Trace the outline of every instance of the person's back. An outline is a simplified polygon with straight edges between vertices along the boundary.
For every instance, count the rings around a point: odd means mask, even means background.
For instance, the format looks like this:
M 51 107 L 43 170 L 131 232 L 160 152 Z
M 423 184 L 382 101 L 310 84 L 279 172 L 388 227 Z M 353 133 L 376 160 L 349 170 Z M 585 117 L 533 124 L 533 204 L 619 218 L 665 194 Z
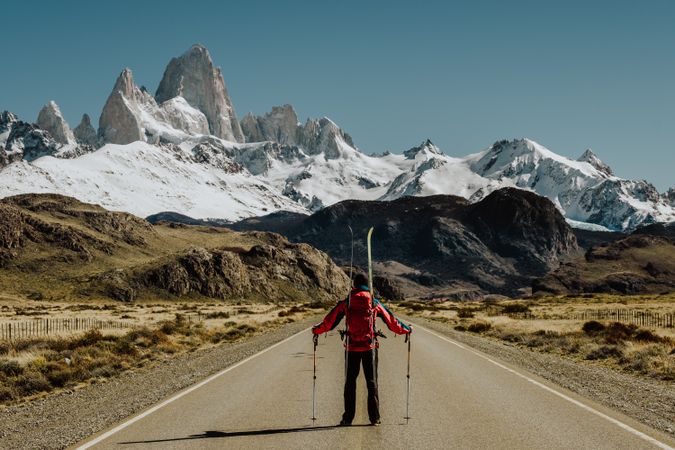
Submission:
M 409 334 L 413 329 L 395 318 L 391 312 L 378 300 L 372 298 L 368 288 L 368 278 L 363 274 L 357 274 L 354 280 L 354 286 L 348 298 L 338 303 L 326 316 L 323 321 L 312 328 L 312 332 L 316 335 L 335 329 L 345 315 L 347 326 L 345 341 L 346 350 L 346 377 L 344 391 L 345 410 L 340 425 L 351 425 L 355 412 L 355 403 L 356 381 L 362 364 L 368 390 L 368 411 L 371 424 L 376 425 L 380 423 L 378 390 L 377 385 L 377 350 L 378 346 L 375 325 L 375 318 L 380 317 L 390 330 L 398 334 Z

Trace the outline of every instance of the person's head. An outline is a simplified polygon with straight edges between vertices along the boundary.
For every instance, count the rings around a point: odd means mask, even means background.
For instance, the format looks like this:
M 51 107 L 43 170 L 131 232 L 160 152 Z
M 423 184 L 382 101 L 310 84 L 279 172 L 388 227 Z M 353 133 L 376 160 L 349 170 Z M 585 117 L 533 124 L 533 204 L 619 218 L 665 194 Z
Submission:
M 369 282 L 367 275 L 364 273 L 357 273 L 354 277 L 353 283 L 354 287 L 367 286 L 368 286 Z

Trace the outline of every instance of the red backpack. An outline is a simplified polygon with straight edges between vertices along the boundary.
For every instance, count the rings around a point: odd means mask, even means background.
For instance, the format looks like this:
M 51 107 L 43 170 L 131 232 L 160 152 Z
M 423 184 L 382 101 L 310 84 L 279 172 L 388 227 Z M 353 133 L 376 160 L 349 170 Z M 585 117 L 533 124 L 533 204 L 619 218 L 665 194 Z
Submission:
M 351 293 L 348 304 L 348 310 L 346 316 L 347 327 L 350 345 L 370 345 L 374 339 L 374 309 L 369 291 L 356 291 Z

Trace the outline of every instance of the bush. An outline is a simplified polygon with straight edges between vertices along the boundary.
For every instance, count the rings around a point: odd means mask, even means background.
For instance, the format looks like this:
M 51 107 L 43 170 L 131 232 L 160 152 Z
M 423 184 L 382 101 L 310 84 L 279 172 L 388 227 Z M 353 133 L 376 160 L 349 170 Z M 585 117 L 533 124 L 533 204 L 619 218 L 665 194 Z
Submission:
M 623 352 L 617 346 L 613 345 L 603 345 L 591 351 L 586 357 L 587 360 L 598 360 L 607 359 L 611 357 L 619 358 L 623 357 Z
M 592 320 L 584 323 L 582 327 L 583 332 L 589 335 L 597 334 L 598 333 L 603 331 L 607 327 L 598 321 Z
M 490 329 L 492 325 L 488 322 L 484 322 L 480 321 L 479 322 L 475 322 L 469 325 L 467 329 L 469 332 L 478 333 L 482 333 Z
M 205 315 L 206 319 L 218 319 L 222 318 L 226 319 L 230 318 L 230 313 L 225 311 L 216 311 L 218 312 L 214 312 L 208 313 Z
M 462 325 L 458 325 L 453 328 L 457 331 L 463 332 L 467 331 L 466 327 Z
M 457 310 L 457 314 L 458 318 L 472 318 L 474 317 L 474 313 L 472 309 L 468 308 L 461 308 Z
M 0 402 L 4 402 L 13 400 L 15 398 L 15 394 L 13 390 L 10 387 L 6 386 L 0 386 Z
M 49 382 L 52 386 L 57 387 L 63 387 L 70 381 L 74 378 L 74 371 L 69 368 L 59 368 L 57 369 L 46 373 L 46 377 Z
M 514 304 L 509 304 L 504 306 L 503 309 L 503 313 L 507 314 L 511 314 L 524 313 L 531 311 L 530 310 L 528 305 L 524 303 L 512 303 Z
M 23 374 L 23 369 L 18 362 L 10 360 L 5 361 L 0 361 L 0 372 L 8 376 L 17 376 Z
M 631 339 L 636 332 L 638 328 L 636 325 L 630 324 L 625 324 L 618 322 L 613 322 L 606 327 L 605 334 L 605 341 L 609 344 L 616 344 L 621 342 L 627 340 Z
M 15 380 L 15 385 L 23 395 L 29 395 L 40 392 L 47 392 L 51 390 L 51 385 L 45 376 L 38 372 L 28 371 L 19 376 Z
M 669 338 L 659 336 L 655 334 L 648 330 L 640 330 L 634 335 L 634 340 L 639 341 L 648 342 L 665 343 L 669 341 Z

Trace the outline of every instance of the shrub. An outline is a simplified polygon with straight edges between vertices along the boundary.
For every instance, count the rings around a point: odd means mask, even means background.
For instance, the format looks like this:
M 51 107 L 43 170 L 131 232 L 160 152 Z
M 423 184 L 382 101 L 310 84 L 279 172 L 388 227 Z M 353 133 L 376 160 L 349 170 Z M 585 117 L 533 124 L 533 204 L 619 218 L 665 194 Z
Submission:
M 528 305 L 524 303 L 513 303 L 504 306 L 502 311 L 506 314 L 523 313 L 529 312 L 530 310 Z
M 23 369 L 18 362 L 10 360 L 0 361 L 0 372 L 1 372 L 8 376 L 17 376 L 23 373 Z
M 648 330 L 638 330 L 634 337 L 634 339 L 638 341 L 649 342 L 664 343 L 668 341 L 668 338 L 662 337 L 655 334 Z
M 601 323 L 597 321 L 593 320 L 584 323 L 582 327 L 583 332 L 589 335 L 597 334 L 598 333 L 603 331 L 606 327 Z
M 50 384 L 44 375 L 38 372 L 31 371 L 27 371 L 22 375 L 18 376 L 15 380 L 15 385 L 23 395 L 29 395 L 40 392 L 46 392 L 52 389 Z
M 613 322 L 606 327 L 605 334 L 605 339 L 608 344 L 616 344 L 622 341 L 628 340 L 634 335 L 638 328 L 636 325 L 630 324 L 625 324 L 618 322 Z
M 0 402 L 4 402 L 12 400 L 15 398 L 15 394 L 13 390 L 10 387 L 6 386 L 0 386 Z
M 469 332 L 478 333 L 482 333 L 490 329 L 492 325 L 488 322 L 478 321 L 479 322 L 474 322 L 469 325 L 467 329 Z
M 208 313 L 205 315 L 206 319 L 217 319 L 222 318 L 226 319 L 230 318 L 230 313 L 225 311 L 216 311 L 218 312 L 214 312 Z
M 457 310 L 457 316 L 460 318 L 472 318 L 474 317 L 474 313 L 472 309 L 468 308 L 461 308 Z
M 462 325 L 458 325 L 453 328 L 457 331 L 463 332 L 467 331 L 466 327 Z
M 70 381 L 74 378 L 74 371 L 69 368 L 59 368 L 49 372 L 45 375 L 47 379 L 52 386 L 57 387 L 63 387 Z
M 587 354 L 586 359 L 589 360 L 596 360 L 607 359 L 611 357 L 620 358 L 623 356 L 623 352 L 617 346 L 613 345 L 603 345 L 593 350 Z
M 8 354 L 11 348 L 9 343 L 5 342 L 0 342 L 0 355 L 4 355 Z

